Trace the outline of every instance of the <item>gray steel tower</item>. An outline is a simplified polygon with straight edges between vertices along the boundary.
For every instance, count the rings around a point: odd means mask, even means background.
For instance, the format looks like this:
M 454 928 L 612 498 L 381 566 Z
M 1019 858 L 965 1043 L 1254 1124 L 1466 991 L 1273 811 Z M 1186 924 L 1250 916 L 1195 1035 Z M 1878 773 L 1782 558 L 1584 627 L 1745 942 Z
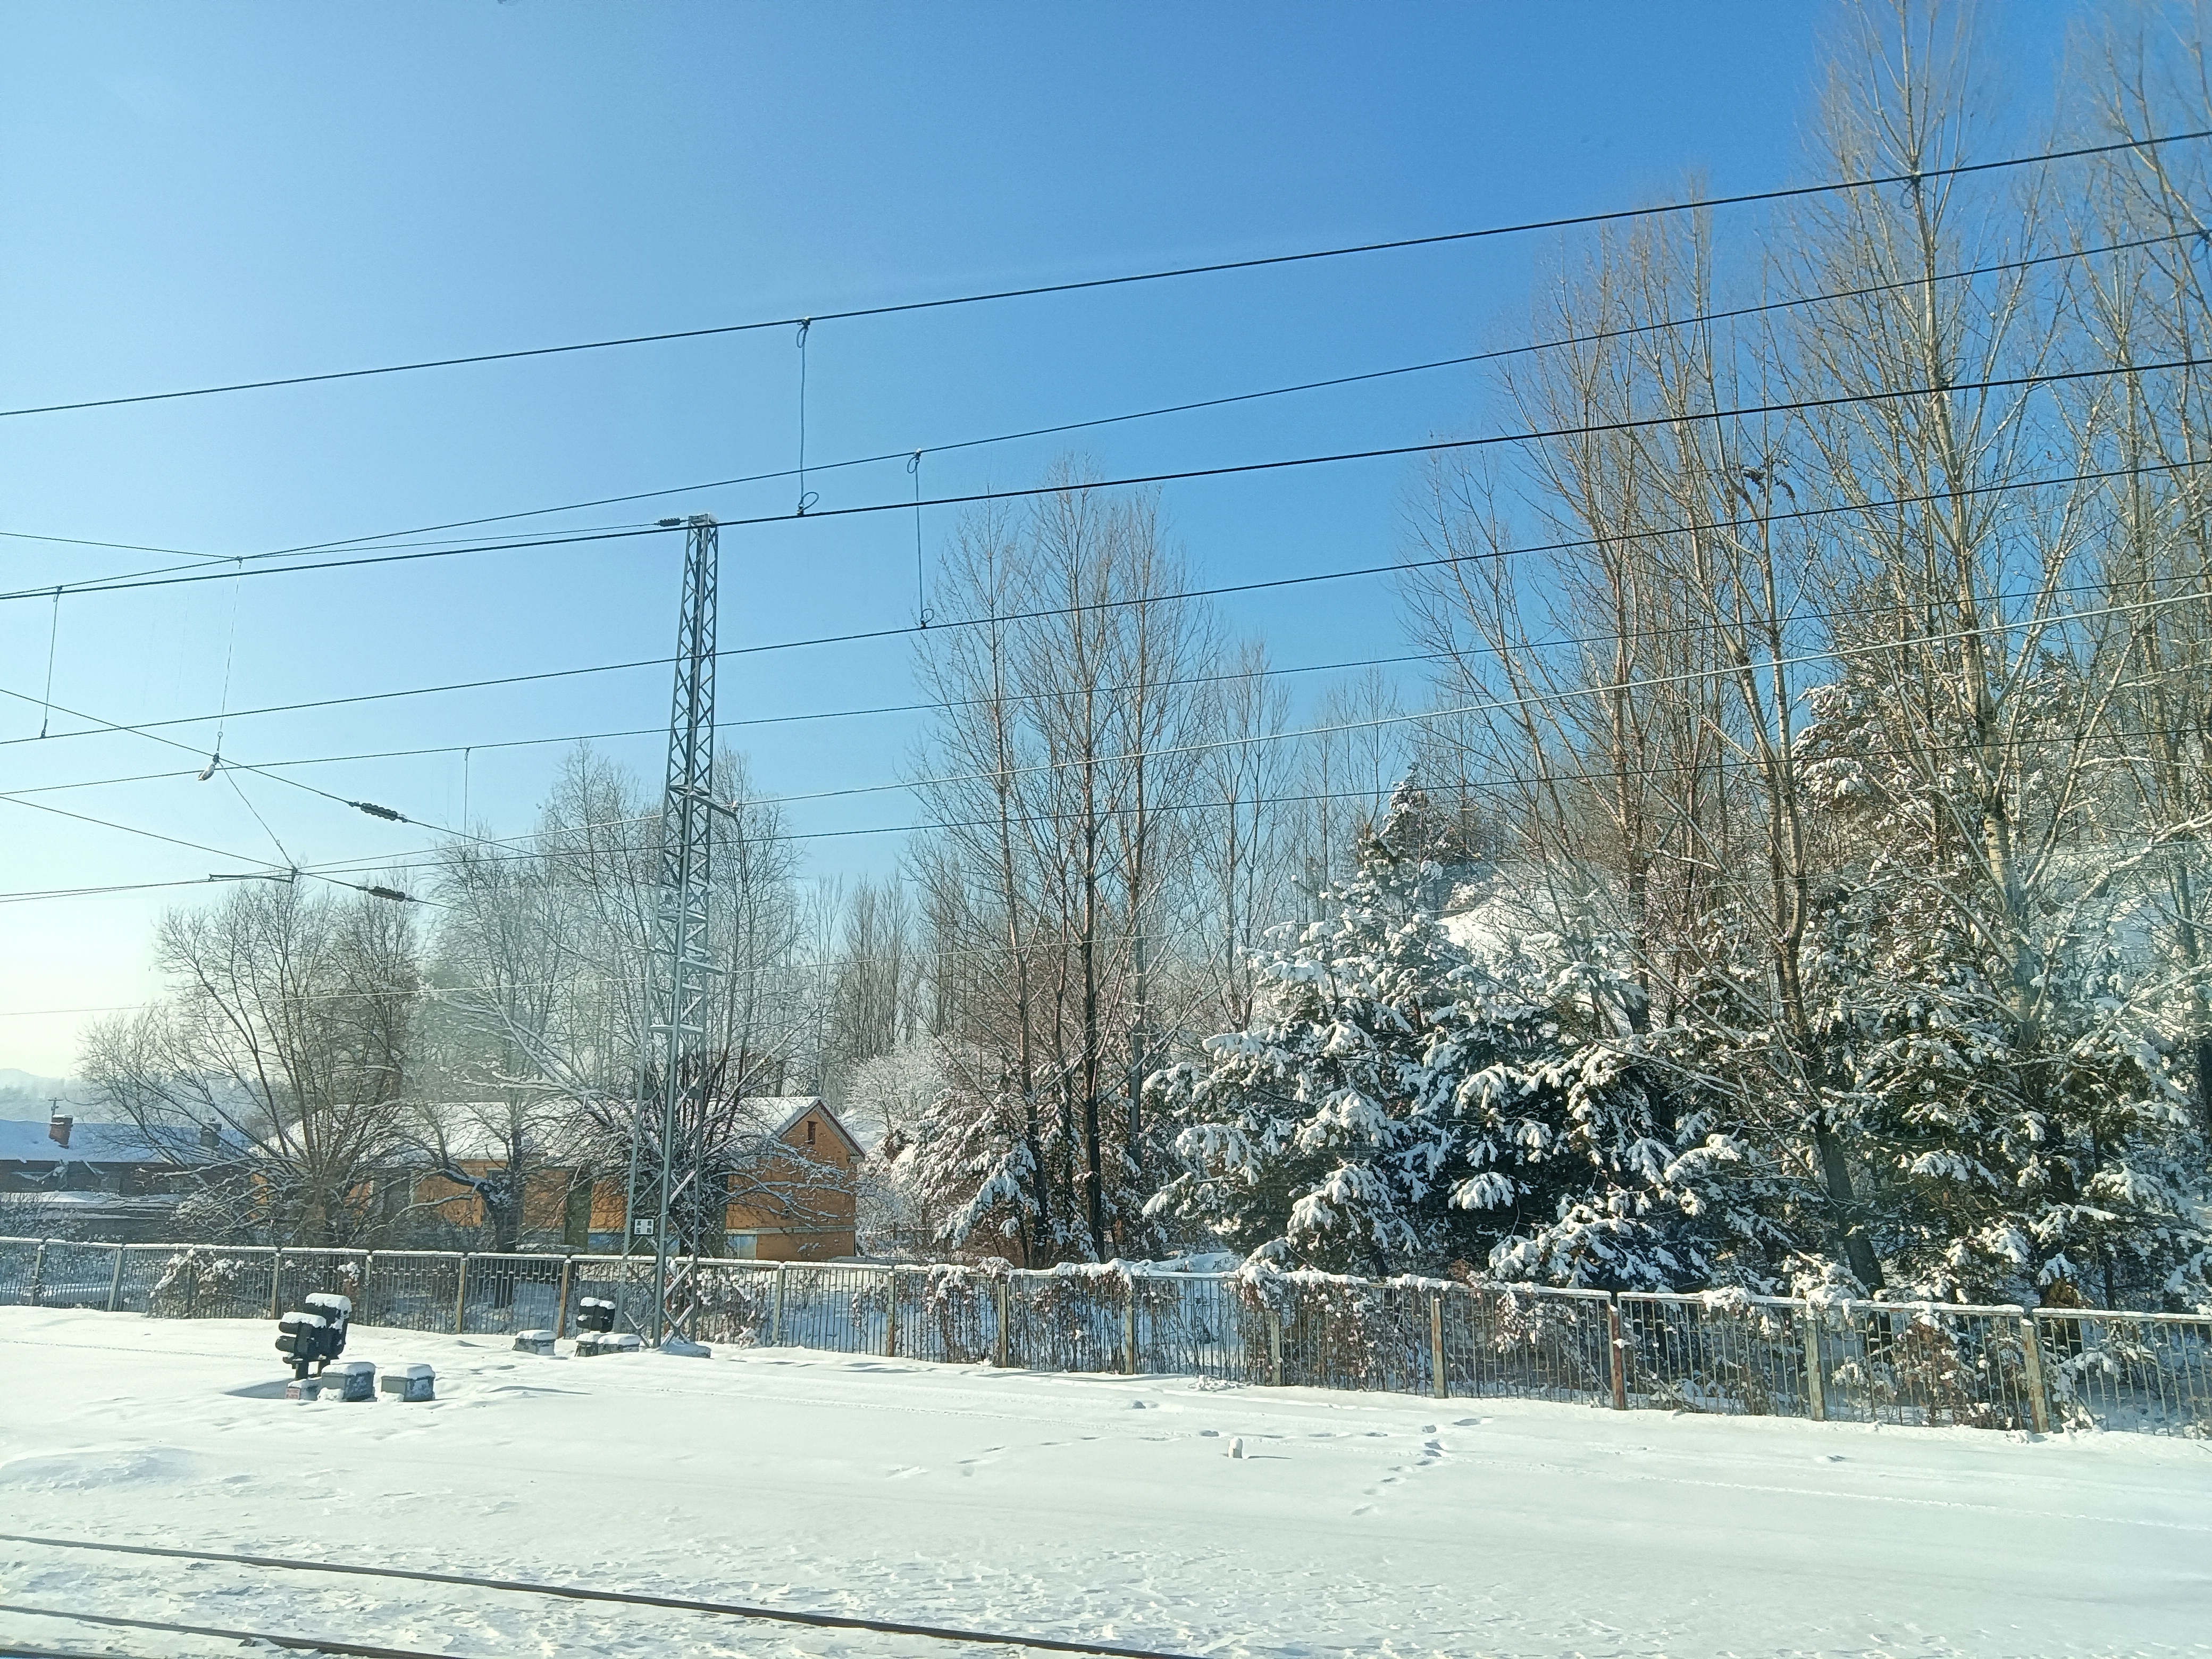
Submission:
M 704 1115 L 696 1096 L 704 1081 L 709 976 L 714 973 L 708 938 L 718 544 L 718 522 L 709 514 L 694 514 L 688 521 L 684 595 L 679 623 L 654 916 L 647 984 L 647 1028 L 633 1134 L 623 1255 L 627 1259 L 646 1242 L 641 1231 L 649 1223 L 653 1262 L 651 1319 L 639 1321 L 656 1344 L 671 1333 L 686 1337 L 702 1214 L 718 1208 L 703 1143 Z

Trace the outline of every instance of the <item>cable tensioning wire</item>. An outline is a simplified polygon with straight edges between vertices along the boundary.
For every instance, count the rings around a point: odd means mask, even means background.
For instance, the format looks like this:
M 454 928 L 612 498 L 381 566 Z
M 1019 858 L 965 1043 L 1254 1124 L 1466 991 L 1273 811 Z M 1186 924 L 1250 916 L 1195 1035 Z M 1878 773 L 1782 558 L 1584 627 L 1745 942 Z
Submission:
M 1364 729 L 1379 725 L 1397 723 L 1400 720 L 1440 718 L 1450 711 L 1429 711 L 1412 715 L 1396 716 L 1379 721 L 1352 723 L 1328 728 L 1312 728 L 1300 732 L 1280 734 L 1286 737 L 1323 735 L 1334 731 Z M 786 839 L 829 839 L 879 833 L 903 833 L 912 829 L 933 828 L 940 826 L 896 826 L 875 830 L 815 832 L 808 835 L 781 837 Z M 355 871 L 371 870 L 410 869 L 416 866 L 396 864 L 390 860 L 356 860 L 325 865 L 322 868 L 343 868 Z M 918 787 L 912 782 L 870 787 L 867 789 L 856 789 L 848 791 L 823 792 L 830 794 L 868 793 Z M 463 838 L 488 846 L 513 845 L 522 837 L 505 838 L 504 840 L 468 836 Z M 338 884 L 343 885 L 354 886 L 357 890 L 374 891 L 382 896 L 405 896 L 380 887 L 362 887 L 358 884 Z M 1838 510 L 1871 511 L 1877 504 L 1856 504 L 1846 509 L 1802 509 L 1805 514 Z M 2130 471 L 2156 471 L 2177 470 L 2190 464 L 2166 464 L 2156 468 L 2130 469 Z M 1556 700 L 1557 696 L 1589 694 L 1586 692 L 1555 694 L 1553 699 L 1517 699 L 1505 704 L 1492 705 L 1492 707 L 1515 706 L 1515 702 L 1526 703 L 1532 701 Z M 1258 741 L 1277 740 L 1275 737 L 1237 739 L 1230 746 L 1242 747 Z M 2049 625 L 2051 621 L 2063 619 L 2032 619 L 2028 623 L 2005 625 L 2010 627 Z M 1814 653 L 1804 659 L 1794 659 L 1790 660 L 1827 660 L 1834 653 Z M 110 823 L 106 826 L 129 833 L 154 833 L 137 830 L 131 826 Z M 2173 600 L 2154 602 L 2159 604 L 2185 601 L 2189 599 L 2199 596 L 2179 595 Z M 153 738 L 169 746 L 184 748 L 172 740 L 156 738 Z M 1984 489 L 2014 488 L 2014 487 L 2039 487 L 2034 485 L 1986 486 Z M 312 791 L 333 799 L 342 799 L 343 798 L 330 795 L 328 791 Z M 1960 494 L 1974 492 L 1945 492 L 1942 499 L 1948 499 Z M 1474 706 L 1456 712 L 1462 713 L 1479 712 Z M 1769 522 L 1783 514 L 1769 515 Z M 2086 613 L 2094 615 L 2109 614 L 2108 611 Z M 2115 611 L 2137 607 L 2114 607 Z M 36 805 L 37 803 L 23 802 L 24 805 Z M 139 734 L 151 737 L 152 733 L 140 732 Z M 1737 672 L 1733 668 L 1723 672 Z M 87 819 L 98 823 L 105 821 Z M 398 855 L 401 859 L 410 856 L 408 854 Z M 300 785 L 301 787 L 312 788 L 311 786 Z M 959 780 L 940 780 L 940 781 L 959 781 Z M 1462 561 L 1447 561 L 1446 562 L 1457 562 Z M 290 783 L 296 781 L 283 780 Z M 360 803 L 345 803 L 358 805 Z M 10 692 L 9 695 L 21 696 Z M 1650 532 L 1650 533 L 1665 533 L 1665 532 Z
M 1326 726 L 1249 735 L 1202 744 L 1183 745 L 1145 751 L 1143 758 L 1156 759 L 1178 754 L 1255 748 L 1263 744 L 1372 729 L 1383 726 L 1494 712 L 1510 707 L 1563 701 L 1574 696 L 1613 695 L 1701 678 L 1725 678 L 1742 672 L 1732 665 L 1681 675 L 1620 683 L 1609 686 L 1573 688 L 1552 693 L 1442 710 L 1420 711 Z M 1010 769 L 1005 773 L 972 773 L 851 787 L 799 795 L 759 798 L 725 804 L 731 810 L 870 793 L 901 792 L 951 783 L 981 781 L 1129 761 L 1138 756 L 1113 756 Z M 501 839 L 472 836 L 463 838 L 473 844 L 522 850 L 494 855 L 495 860 L 515 860 L 615 856 L 633 848 L 545 848 L 524 847 L 546 832 L 533 831 Z M 117 830 L 167 841 L 246 863 L 258 862 L 246 855 L 228 854 L 131 825 L 74 813 L 21 798 L 42 789 L 2 793 L 0 798 Z M 320 869 L 398 871 L 441 867 L 439 862 L 417 862 L 438 848 L 397 854 L 384 860 L 343 860 L 324 863 Z M 751 838 L 765 841 L 799 841 L 909 831 L 924 829 L 976 827 L 972 824 L 913 825 L 838 831 L 769 833 Z M 588 830 L 634 828 L 659 821 L 662 813 L 656 810 L 613 820 L 592 820 L 554 832 L 563 836 Z M 1370 799 L 1373 791 L 1352 791 L 1269 799 L 1269 805 L 1311 800 Z M 0 896 L 0 899 L 72 896 L 81 893 L 132 890 L 115 887 Z M 2148 603 L 2152 605 L 2212 600 L 2212 595 L 2188 594 Z M 1177 811 L 1237 805 L 1237 801 L 1178 805 L 1159 809 Z M 1071 816 L 1066 813 L 1024 816 L 1022 822 L 1056 822 Z M 1832 653 L 1820 653 L 1775 663 L 1773 666 L 1829 659 Z M 2001 631 L 2047 625 L 2039 621 L 2004 625 Z M 1900 645 L 1888 642 L 1865 650 L 1897 649 Z M 1501 779 L 1498 781 L 1529 782 L 1541 780 Z M 2118 611 L 2147 608 L 2138 605 L 2113 608 Z M 1763 663 L 1753 665 L 1761 672 L 1770 665 Z M 142 885 L 198 884 L 159 883 Z M 309 874 L 314 870 L 294 866 Z M 1954 636 L 1928 636 L 1938 640 Z
M 1017 487 L 926 499 L 919 506 L 935 507 L 1006 503 L 1042 496 L 1279 471 L 1347 462 L 1461 452 L 1487 447 L 1756 417 L 1978 391 L 2010 390 L 2205 367 L 2211 360 L 2190 357 L 1859 392 L 1534 430 L 1108 478 Z M 664 534 L 684 528 L 680 520 L 665 520 L 649 527 L 584 533 L 498 544 L 368 556 L 246 570 L 247 576 L 283 575 Z M 740 528 L 914 510 L 916 501 L 902 500 L 717 520 L 722 529 Z M 82 594 L 127 592 L 228 579 L 220 573 L 198 573 L 141 580 L 64 585 L 64 592 Z M 901 635 L 921 631 L 917 624 L 859 632 L 811 643 L 840 642 Z M 0 601 L 46 596 L 52 590 L 42 587 L 0 592 Z M 788 647 L 739 647 L 740 653 Z
M 997 626 L 1140 605 L 1166 604 L 1564 551 L 1607 544 L 1805 521 L 1845 514 L 1863 514 L 1999 493 L 2190 471 L 2207 465 L 2209 458 L 1979 485 L 1871 501 L 1792 509 L 1758 516 L 1711 520 L 1421 560 L 1404 561 L 989 617 L 935 621 L 932 631 L 979 626 Z M 246 718 L 670 665 L 674 657 L 659 657 L 318 699 L 231 712 L 231 718 Z M 918 625 L 860 633 L 722 647 L 716 659 L 922 634 Z M 943 706 L 931 704 L 722 722 L 732 726 L 899 712 Z M 216 717 L 204 714 L 144 721 L 116 729 L 136 731 L 204 723 Z M 51 741 L 100 734 L 85 731 L 53 733 Z M 0 748 L 37 740 L 0 738 Z
M 242 770 L 374 817 L 396 823 L 414 823 L 462 841 L 484 841 L 469 831 L 454 830 L 426 819 L 412 817 L 373 802 L 350 799 L 247 763 L 223 759 L 218 751 L 204 769 L 191 774 L 205 782 L 218 769 L 229 775 Z M 61 711 L 77 719 L 94 721 L 98 730 L 131 734 L 196 757 L 197 749 L 149 729 L 109 720 L 64 707 Z M 277 838 L 231 775 L 229 781 L 241 799 L 274 842 Z M 0 696 L 30 702 L 26 694 L 0 686 Z M 10 793 L 47 793 L 40 789 Z M 77 732 L 60 735 L 88 735 L 91 733 Z
M 1494 773 L 1438 785 L 1431 793 L 1447 796 L 1485 793 L 1510 786 L 1569 786 L 1590 788 L 1618 781 L 1754 770 L 1761 764 L 1755 757 L 1716 756 L 1712 760 L 1632 767 L 1584 765 L 1537 775 Z M 1350 802 L 1375 805 L 1387 792 L 1357 789 L 1165 804 L 1152 810 L 1162 812 L 1200 811 Z M 209 878 L 110 884 L 106 886 L 0 893 L 0 904 L 179 887 L 204 887 Z M 1970 741 L 1920 746 L 1919 753 L 1948 754 L 2066 747 L 2079 741 L 2062 735 Z M 641 847 L 607 848 L 532 848 L 483 856 L 489 863 L 637 854 Z M 994 818 L 956 823 L 769 836 L 761 839 L 804 840 L 896 832 L 923 828 L 973 829 L 998 827 Z M 142 1003 L 70 1008 L 0 1011 L 0 1018 L 127 1012 L 157 1005 Z M 908 952 L 908 959 L 999 957 L 1015 953 L 1009 946 Z M 2140 750 L 2081 754 L 2084 764 L 2136 766 L 2155 762 Z M 2202 735 L 2191 726 L 2106 732 L 2102 736 L 2142 739 Z M 848 957 L 834 961 L 776 964 L 779 969 L 818 972 L 854 962 L 889 959 Z M 1010 814 L 1009 823 L 1029 824 L 1066 821 L 1078 813 Z M 541 982 L 532 981 L 526 986 L 425 987 L 432 994 L 529 988 Z M 439 868 L 435 862 L 380 866 L 393 871 Z M 441 908 L 454 908 L 445 901 L 410 896 L 410 902 Z M 632 820 L 602 821 L 596 828 L 653 820 L 657 812 Z M 377 994 L 351 991 L 325 994 L 340 998 Z M 336 884 L 373 893 L 375 890 L 341 882 Z M 617 982 L 592 976 L 577 983 Z M 649 890 L 651 884 L 640 881 L 638 890 Z
M 2197 232 L 2180 232 L 2021 258 L 1849 289 L 1833 290 L 1496 349 L 1462 356 L 977 438 L 811 465 L 809 470 L 818 473 L 904 459 L 911 474 L 922 457 L 1148 419 L 1593 343 L 1668 330 L 1705 325 L 1770 312 L 1924 289 L 1929 283 L 1966 280 L 2049 264 L 2091 258 L 2166 243 L 2197 240 Z M 793 476 L 794 469 L 781 470 L 302 545 L 241 556 L 257 560 L 289 557 L 450 530 L 779 480 Z M 25 538 L 118 547 L 128 550 L 177 551 L 183 556 L 211 561 L 227 556 L 60 538 L 28 536 Z M 191 567 L 171 566 L 87 580 L 119 580 Z M 578 526 L 579 531 L 639 527 L 619 526 Z
M 382 898 L 412 903 L 436 905 L 438 901 L 415 897 L 393 889 L 343 880 L 333 875 L 294 865 L 288 867 L 270 866 L 267 860 L 135 826 L 8 795 L 0 795 L 0 800 L 95 826 L 210 854 L 224 860 L 259 867 L 243 876 L 209 876 L 202 882 L 243 879 L 295 880 L 302 876 L 329 884 Z
M 1734 678 L 1745 672 L 1740 665 L 1729 664 L 1680 673 L 1378 717 L 1374 719 L 1185 747 L 1184 752 L 1228 747 L 1242 748 L 1304 737 L 1455 719 L 1578 697 L 1610 696 L 1705 679 Z M 1899 640 L 1760 661 L 1753 665 L 1757 672 L 1809 662 L 1827 662 L 2001 634 L 2039 630 L 2067 623 L 2158 609 L 2178 604 L 2212 604 L 2212 594 L 2190 593 L 2076 612 L 1990 624 L 1981 628 L 1915 635 Z M 875 835 L 997 827 L 999 818 L 884 826 L 838 830 L 764 833 L 751 838 L 759 842 L 822 841 Z M 374 859 L 324 862 L 319 869 L 403 871 L 436 866 L 436 848 Z M 1008 820 L 1027 823 L 1079 821 L 1087 815 L 1072 812 L 1016 815 Z M 1100 757 L 1032 769 L 1060 770 L 1108 763 L 1115 757 Z M 508 860 L 537 854 L 507 853 L 482 855 L 490 860 Z M 641 821 L 653 815 L 606 823 L 596 827 Z M 995 775 L 969 775 L 979 781 Z M 510 837 L 509 845 L 526 838 Z
M 1911 172 L 1566 216 L 1472 229 L 1018 288 L 726 325 L 179 389 L 0 410 L 0 419 L 187 398 L 569 354 L 819 323 L 891 315 L 1431 246 L 1842 192 L 1923 182 L 2127 151 L 2140 151 L 2212 137 L 2211 128 Z

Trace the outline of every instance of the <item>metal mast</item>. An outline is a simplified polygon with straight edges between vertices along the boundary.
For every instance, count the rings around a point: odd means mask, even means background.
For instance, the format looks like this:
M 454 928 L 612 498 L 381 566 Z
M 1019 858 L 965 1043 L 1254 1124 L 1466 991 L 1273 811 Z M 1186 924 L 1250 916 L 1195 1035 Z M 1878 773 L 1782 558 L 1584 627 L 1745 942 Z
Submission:
M 687 1263 L 672 1237 L 671 1215 L 705 1203 L 702 1112 L 685 1109 L 703 1082 L 708 979 L 714 971 L 708 937 L 718 526 L 711 514 L 694 514 L 688 521 L 684 595 L 679 621 L 655 908 L 647 971 L 648 1023 L 634 1133 L 625 1257 L 637 1246 L 648 1216 L 654 1257 L 650 1338 L 657 1344 L 671 1333 L 684 1336 L 696 1255 Z M 641 1172 L 641 1153 L 649 1150 L 653 1162 Z

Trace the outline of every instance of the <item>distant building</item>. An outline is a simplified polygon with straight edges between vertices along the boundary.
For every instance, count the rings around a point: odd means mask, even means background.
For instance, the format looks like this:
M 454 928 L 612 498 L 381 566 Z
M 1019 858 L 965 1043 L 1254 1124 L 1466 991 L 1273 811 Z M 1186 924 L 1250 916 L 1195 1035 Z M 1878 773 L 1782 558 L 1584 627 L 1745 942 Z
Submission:
M 542 1147 L 532 1135 L 530 1173 L 524 1179 L 520 1232 L 525 1249 L 562 1244 L 580 1249 L 586 1248 L 592 1180 L 580 1157 L 556 1144 L 574 1136 L 548 1130 Z M 493 1176 L 507 1167 L 509 1149 L 492 1109 L 464 1106 L 438 1109 L 445 1127 L 443 1148 L 452 1171 L 477 1179 Z M 416 1168 L 397 1185 L 418 1217 L 459 1229 L 481 1228 L 486 1220 L 483 1199 L 473 1190 L 443 1174 Z M 427 1148 L 406 1161 L 417 1165 L 432 1160 Z
M 59 1112 L 46 1119 L 0 1121 L 0 1231 L 125 1242 L 164 1242 L 176 1235 L 175 1211 L 198 1174 L 239 1159 L 246 1150 L 237 1138 L 213 1125 L 148 1129 L 129 1123 L 89 1123 Z
M 857 1253 L 855 1167 L 866 1154 L 821 1097 L 751 1097 L 741 1103 L 767 1137 L 793 1149 L 789 1154 L 765 1156 L 732 1176 L 726 1214 L 726 1254 L 735 1258 L 771 1261 L 825 1261 Z M 589 1244 L 593 1250 L 617 1252 L 622 1248 L 625 1203 L 622 1177 L 601 1177 L 592 1188 Z

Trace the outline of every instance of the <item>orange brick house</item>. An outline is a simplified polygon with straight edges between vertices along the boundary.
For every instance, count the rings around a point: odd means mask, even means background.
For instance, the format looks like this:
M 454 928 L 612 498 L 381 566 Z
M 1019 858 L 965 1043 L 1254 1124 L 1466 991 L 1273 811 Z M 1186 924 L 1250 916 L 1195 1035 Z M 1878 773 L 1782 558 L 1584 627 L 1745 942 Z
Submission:
M 752 1097 L 741 1103 L 763 1136 L 792 1148 L 790 1154 L 764 1157 L 732 1176 L 726 1219 L 727 1254 L 735 1258 L 774 1261 L 821 1261 L 857 1254 L 855 1167 L 866 1154 L 821 1097 Z M 623 1226 L 623 1184 L 621 1177 L 600 1177 L 591 1188 L 589 1242 L 594 1250 L 620 1249 Z

